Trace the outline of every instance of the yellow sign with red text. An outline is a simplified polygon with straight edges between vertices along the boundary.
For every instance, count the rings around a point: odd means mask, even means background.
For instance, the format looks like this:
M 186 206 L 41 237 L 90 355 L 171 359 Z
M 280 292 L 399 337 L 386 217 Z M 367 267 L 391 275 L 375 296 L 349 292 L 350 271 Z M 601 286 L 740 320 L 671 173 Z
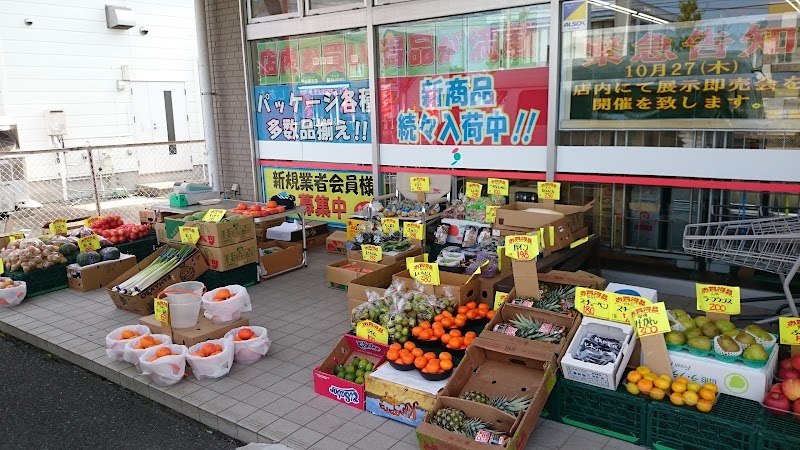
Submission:
M 664 302 L 659 303 L 651 304 L 635 308 L 631 312 L 631 316 L 632 324 L 639 338 L 654 335 L 666 333 L 670 331 L 670 326 Z
M 380 246 L 372 245 L 362 245 L 362 257 L 365 261 L 374 262 L 378 262 L 382 260 L 382 249 Z
M 560 183 L 556 182 L 537 182 L 538 200 L 560 200 L 560 191 L 561 187 Z
M 579 287 L 575 291 L 575 304 L 578 311 L 585 316 L 594 317 L 600 319 L 611 319 L 610 293 L 608 292 Z
M 732 315 L 737 315 L 741 313 L 740 294 L 740 288 L 736 287 L 717 285 L 707 285 L 698 283 L 696 286 L 696 308 L 701 311 Z
M 474 199 L 480 198 L 482 191 L 482 184 L 478 183 L 468 182 L 466 184 L 466 197 Z
M 411 263 L 409 271 L 412 278 L 423 284 L 436 286 L 441 284 L 439 270 L 437 263 L 421 262 Z
M 375 342 L 386 345 L 388 345 L 388 330 L 384 327 L 372 321 L 362 321 L 356 324 L 356 336 L 362 339 Z
M 412 192 L 426 192 L 430 191 L 430 178 L 422 176 L 410 177 L 410 187 Z
M 505 255 L 511 258 L 519 260 L 528 261 L 534 260 L 539 253 L 539 241 L 536 236 L 526 235 L 514 235 L 505 237 Z
M 507 196 L 509 188 L 509 181 L 506 179 L 492 178 L 488 178 L 487 194 L 492 195 L 500 195 Z

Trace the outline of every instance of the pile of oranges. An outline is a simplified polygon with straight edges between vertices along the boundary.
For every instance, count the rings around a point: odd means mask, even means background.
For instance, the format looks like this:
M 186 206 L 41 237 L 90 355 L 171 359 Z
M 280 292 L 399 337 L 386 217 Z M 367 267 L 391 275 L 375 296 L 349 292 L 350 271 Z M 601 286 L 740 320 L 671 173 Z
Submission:
M 149 335 L 141 337 L 138 345 L 132 348 L 140 350 L 149 348 L 158 345 L 162 344 L 162 342 Z
M 463 315 L 469 320 L 478 320 L 486 318 L 490 320 L 494 317 L 495 312 L 491 310 L 489 305 L 484 303 L 478 304 L 475 302 L 470 302 L 463 306 L 459 307 L 457 311 L 458 315 Z
M 412 365 L 417 357 L 423 356 L 424 351 L 416 346 L 413 342 L 408 341 L 403 344 L 395 343 L 391 344 L 386 359 L 400 365 Z
M 651 372 L 648 367 L 640 366 L 628 373 L 627 377 L 626 390 L 633 395 L 645 394 L 656 400 L 661 400 L 668 396 L 670 402 L 677 405 L 695 406 L 700 412 L 709 412 L 713 407 L 718 389 L 716 385 L 711 383 L 700 384 L 682 376 L 677 378 L 673 381 L 671 375 L 657 375 Z
M 257 337 L 256 335 L 251 329 L 247 328 L 241 328 L 237 333 L 237 334 L 233 339 L 234 342 L 244 341 L 253 338 Z
M 447 352 L 441 352 L 438 357 L 434 352 L 425 352 L 421 349 L 417 347 L 411 341 L 404 344 L 394 343 L 389 348 L 386 358 L 396 364 L 405 365 L 412 365 L 424 373 L 433 374 L 441 373 L 453 369 L 453 363 L 451 354 Z
M 443 311 L 442 313 L 434 317 L 434 324 L 439 323 L 446 329 L 457 328 L 466 326 L 467 317 L 463 314 L 459 314 L 454 316 L 448 311 Z
M 477 336 L 475 332 L 470 331 L 463 335 L 459 330 L 450 330 L 450 332 L 441 336 L 440 340 L 447 348 L 455 350 L 463 350 L 467 348 Z
M 135 338 L 140 336 L 138 332 L 133 330 L 124 329 L 121 333 L 120 338 L 117 340 L 127 340 Z
M 423 321 L 417 326 L 412 328 L 412 336 L 424 341 L 435 341 L 445 334 L 444 325 L 440 320 L 432 324 L 428 321 Z
M 223 351 L 223 347 L 217 343 L 210 343 L 210 342 L 202 345 L 199 351 L 193 352 L 191 354 L 192 356 L 201 357 L 205 357 L 214 356 L 219 354 Z
M 165 347 L 161 347 L 156 350 L 155 355 L 148 359 L 148 362 L 152 362 L 162 357 L 174 355 L 169 347 L 163 346 Z
M 225 301 L 232 297 L 234 295 L 228 289 L 224 288 L 217 290 L 214 295 L 213 302 L 220 302 Z

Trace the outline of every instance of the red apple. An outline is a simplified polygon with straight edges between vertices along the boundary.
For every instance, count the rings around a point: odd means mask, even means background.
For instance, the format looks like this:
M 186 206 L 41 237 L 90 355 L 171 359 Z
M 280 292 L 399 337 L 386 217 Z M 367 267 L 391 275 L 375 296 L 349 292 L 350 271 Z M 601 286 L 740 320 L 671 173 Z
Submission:
M 794 355 L 791 359 L 791 364 L 794 369 L 800 371 L 800 354 L 796 355 Z
M 782 386 L 782 392 L 790 401 L 794 401 L 800 399 L 800 379 L 794 378 L 796 379 L 790 379 L 783 381 Z
M 796 378 L 800 378 L 800 371 L 798 371 L 792 368 L 783 368 L 779 371 L 778 378 L 782 380 L 786 380 Z
M 783 394 L 782 393 L 782 385 L 781 383 L 777 383 L 773 385 L 772 385 L 770 389 L 769 390 L 770 393 L 775 392 Z
M 768 393 L 764 399 L 764 405 L 769 408 L 770 408 L 771 412 L 782 415 L 783 414 L 777 411 L 791 411 L 791 406 L 789 400 L 783 394 L 775 392 Z
M 793 368 L 792 365 L 792 358 L 786 358 L 780 361 L 780 368 L 783 369 L 789 369 Z

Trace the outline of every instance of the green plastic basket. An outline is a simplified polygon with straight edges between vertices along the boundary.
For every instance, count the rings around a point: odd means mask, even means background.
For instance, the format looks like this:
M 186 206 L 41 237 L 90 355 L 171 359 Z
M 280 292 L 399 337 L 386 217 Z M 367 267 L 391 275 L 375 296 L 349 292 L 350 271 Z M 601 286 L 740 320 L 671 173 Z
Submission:
M 650 402 L 650 417 L 649 440 L 654 450 L 728 450 L 732 449 L 743 450 L 755 450 L 758 429 L 762 408 L 757 402 L 727 395 L 722 393 L 710 413 L 703 413 L 694 408 L 673 405 L 667 401 Z
M 27 292 L 26 298 L 31 298 L 51 292 L 68 288 L 67 275 L 67 264 L 53 266 L 40 270 L 36 270 L 26 273 L 22 271 L 11 272 L 6 271 L 3 275 L 17 281 L 25 281 Z
M 229 285 L 240 285 L 246 287 L 253 286 L 259 282 L 258 273 L 258 263 L 253 263 L 238 268 L 223 272 L 208 270 L 196 280 L 204 283 L 208 291 L 210 290 Z
M 153 233 L 144 238 L 128 242 L 117 244 L 115 246 L 122 254 L 132 254 L 137 258 L 137 262 L 140 262 L 154 252 L 160 245 L 157 241 L 156 235 Z
M 767 410 L 763 410 L 761 424 L 755 448 L 761 450 L 795 450 L 800 449 L 800 421 L 795 419 L 790 415 L 782 416 L 777 416 L 771 413 Z
M 648 444 L 648 406 L 649 400 L 638 396 L 632 396 L 623 389 L 613 391 L 565 379 L 560 377 L 556 386 L 557 395 L 556 419 L 552 417 L 548 418 L 634 444 L 643 446 Z
M 543 418 L 555 421 L 560 422 L 560 417 L 558 413 L 558 405 L 559 387 L 561 383 L 562 378 L 558 376 L 556 383 L 551 392 L 545 405 L 544 406 L 540 415 Z

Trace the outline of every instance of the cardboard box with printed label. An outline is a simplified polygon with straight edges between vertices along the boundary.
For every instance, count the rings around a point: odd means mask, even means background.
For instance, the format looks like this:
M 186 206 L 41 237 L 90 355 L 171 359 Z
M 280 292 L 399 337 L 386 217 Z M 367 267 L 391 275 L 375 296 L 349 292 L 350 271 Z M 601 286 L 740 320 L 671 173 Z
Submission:
M 350 261 L 345 259 L 326 265 L 326 276 L 327 286 L 330 288 L 347 291 L 349 283 L 353 280 L 363 275 L 371 273 L 377 270 L 383 269 L 385 266 L 379 264 L 363 261 Z
M 303 252 L 302 245 L 297 243 L 280 241 L 267 241 L 257 243 L 260 250 L 260 262 L 265 275 L 272 275 L 299 266 L 303 261 Z
M 460 305 L 465 305 L 469 302 L 478 300 L 480 293 L 480 281 L 478 276 L 472 277 L 466 275 L 440 271 L 439 275 L 441 284 L 434 287 L 434 293 L 441 296 L 449 294 L 458 300 Z M 392 279 L 402 280 L 407 287 L 413 286 L 415 282 L 411 277 L 408 269 L 394 275 Z
M 170 243 L 166 233 L 166 225 L 163 223 L 156 223 L 152 225 L 156 234 L 157 240 L 160 243 L 165 244 Z
M 258 249 L 256 239 L 250 240 L 220 248 L 216 247 L 199 246 L 198 249 L 205 259 L 210 270 L 221 272 L 232 270 L 245 265 L 254 263 L 258 261 Z
M 307 237 L 306 242 L 306 248 L 309 249 L 326 245 L 326 241 L 329 235 L 326 233 L 324 234 L 319 234 L 315 236 L 311 237 Z M 302 244 L 302 238 L 297 240 L 291 241 Z
M 95 264 L 84 266 L 83 267 L 77 264 L 71 264 L 67 266 L 67 275 L 68 285 L 71 289 L 82 292 L 86 292 L 105 287 L 112 281 L 136 265 L 136 258 L 134 255 L 122 254 L 119 259 L 115 260 L 105 261 Z
M 182 248 L 178 245 L 165 245 L 108 284 L 106 289 L 113 302 L 118 308 L 145 315 L 154 313 L 153 304 L 155 296 L 167 287 L 180 282 L 195 280 L 207 270 L 207 266 L 203 257 L 197 250 L 193 251 L 189 257 L 184 260 L 175 268 L 167 274 L 137 293 L 128 293 L 118 292 L 112 289 L 146 268 L 168 248 Z
M 385 362 L 385 356 L 388 351 L 388 346 L 349 335 L 345 335 L 319 367 L 313 370 L 314 386 L 316 393 L 364 411 L 366 405 L 365 396 L 365 386 L 335 376 L 334 369 L 337 364 L 346 365 L 355 356 L 366 359 L 374 364 L 376 370 Z
M 177 329 L 172 328 L 172 339 L 174 344 L 190 346 L 203 342 L 210 339 L 218 339 L 223 337 L 229 331 L 235 328 L 249 325 L 249 319 L 246 315 L 242 315 L 238 320 L 222 324 L 215 324 L 204 316 L 204 312 L 201 308 L 197 323 L 194 327 Z M 147 326 L 153 334 L 164 334 L 162 324 L 155 318 L 155 314 L 139 318 L 139 324 Z
M 184 226 L 193 227 L 197 227 L 201 236 L 197 242 L 197 246 L 222 247 L 254 239 L 255 235 L 255 225 L 252 217 L 245 217 L 227 222 L 184 221 L 180 219 L 188 215 L 176 215 L 164 219 L 166 235 L 170 243 L 181 243 L 181 239 L 179 231 L 179 227 Z
M 565 378 L 575 381 L 611 390 L 616 390 L 624 374 L 635 347 L 636 339 L 633 327 L 626 324 L 588 317 L 584 317 L 564 355 L 561 360 L 561 367 Z M 621 349 L 613 364 L 599 365 L 580 360 L 575 357 L 579 351 L 583 340 L 588 334 L 592 334 L 617 340 L 621 345 Z
M 507 205 L 499 207 L 496 212 L 496 225 L 529 229 L 536 229 L 550 225 L 562 217 L 566 219 L 569 230 L 573 232 L 577 231 L 584 227 L 584 213 L 593 209 L 594 201 L 582 206 L 556 204 L 552 210 L 545 203 L 514 202 Z
M 438 392 L 447 384 L 447 380 L 435 381 L 429 381 L 424 379 L 417 370 L 405 371 L 398 371 L 389 364 L 384 364 L 375 371 L 367 375 L 365 384 L 366 398 L 366 410 L 378 416 L 398 421 L 413 426 L 419 425 L 427 413 L 434 405 Z
M 422 247 L 417 243 L 420 241 L 411 241 L 416 243 L 412 244 L 412 247 L 402 252 L 382 252 L 382 259 L 378 263 L 385 265 L 390 265 L 401 262 L 405 264 L 406 258 L 423 254 Z M 348 259 L 353 260 L 363 260 L 362 254 L 362 250 L 348 250 L 347 255 Z
M 345 231 L 336 231 L 328 236 L 326 240 L 326 244 L 327 252 L 329 253 L 345 255 L 347 254 L 347 235 Z

